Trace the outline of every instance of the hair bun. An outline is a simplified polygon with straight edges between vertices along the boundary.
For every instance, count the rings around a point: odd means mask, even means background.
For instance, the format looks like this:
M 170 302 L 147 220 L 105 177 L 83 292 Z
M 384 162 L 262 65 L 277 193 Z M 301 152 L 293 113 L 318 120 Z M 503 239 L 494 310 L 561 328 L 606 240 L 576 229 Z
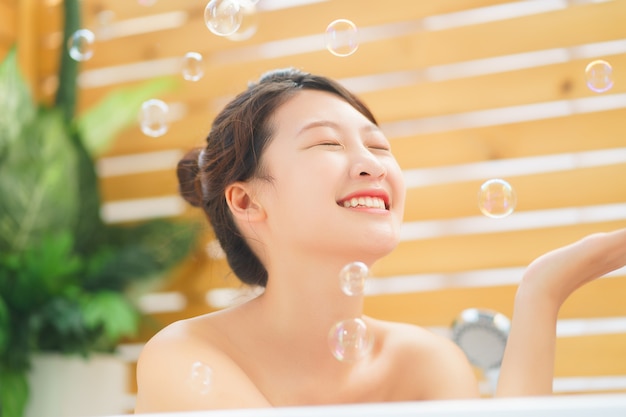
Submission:
M 198 159 L 202 151 L 202 148 L 195 148 L 185 154 L 182 159 L 178 162 L 177 169 L 177 174 L 179 185 L 179 191 L 181 196 L 189 203 L 193 206 L 198 207 L 202 206 L 202 188 L 200 183 L 199 168 Z

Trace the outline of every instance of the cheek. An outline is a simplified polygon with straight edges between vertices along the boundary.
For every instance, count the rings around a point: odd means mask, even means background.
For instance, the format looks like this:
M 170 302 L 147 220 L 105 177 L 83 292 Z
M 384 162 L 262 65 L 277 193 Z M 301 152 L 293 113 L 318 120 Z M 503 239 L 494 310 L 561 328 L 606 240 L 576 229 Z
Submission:
M 295 212 L 301 212 L 302 208 L 310 206 L 316 195 L 319 191 L 318 188 L 316 174 L 304 169 L 299 169 L 294 167 L 294 169 L 281 173 L 277 173 L 271 186 L 272 190 L 268 194 L 275 211 L 282 213 L 281 215 L 288 215 Z
M 396 202 L 395 206 L 400 209 L 404 211 L 404 206 L 406 194 L 406 188 L 404 180 L 404 176 L 401 169 L 397 163 L 391 165 L 388 169 L 388 178 L 392 186 L 394 195 L 394 199 Z
M 387 175 L 389 180 L 393 185 L 396 190 L 405 189 L 404 176 L 402 170 L 398 164 L 395 160 L 387 164 Z

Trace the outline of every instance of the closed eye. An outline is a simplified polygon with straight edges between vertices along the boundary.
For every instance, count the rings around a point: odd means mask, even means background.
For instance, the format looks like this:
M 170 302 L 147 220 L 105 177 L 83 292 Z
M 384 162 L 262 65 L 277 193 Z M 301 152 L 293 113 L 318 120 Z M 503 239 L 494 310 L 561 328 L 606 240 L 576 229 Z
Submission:
M 368 146 L 369 149 L 378 151 L 391 152 L 391 147 L 387 144 L 372 144 Z
M 343 147 L 343 145 L 341 143 L 337 142 L 320 142 L 322 143 L 318 143 L 317 146 L 324 146 L 339 147 Z

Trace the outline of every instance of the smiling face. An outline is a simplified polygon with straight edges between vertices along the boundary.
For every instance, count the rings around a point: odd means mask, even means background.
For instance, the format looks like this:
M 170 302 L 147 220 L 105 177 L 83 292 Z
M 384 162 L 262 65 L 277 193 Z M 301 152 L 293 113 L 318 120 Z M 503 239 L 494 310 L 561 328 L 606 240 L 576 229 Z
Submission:
M 401 170 L 390 151 L 390 144 L 378 127 L 343 99 L 331 93 L 303 89 L 280 106 L 272 118 L 273 136 L 261 159 L 262 170 L 271 180 L 258 182 L 260 189 L 257 196 L 267 214 L 267 222 L 271 235 L 270 244 L 290 250 L 301 249 L 310 253 L 345 256 L 348 261 L 360 260 L 371 263 L 390 252 L 398 243 L 405 197 L 405 190 Z

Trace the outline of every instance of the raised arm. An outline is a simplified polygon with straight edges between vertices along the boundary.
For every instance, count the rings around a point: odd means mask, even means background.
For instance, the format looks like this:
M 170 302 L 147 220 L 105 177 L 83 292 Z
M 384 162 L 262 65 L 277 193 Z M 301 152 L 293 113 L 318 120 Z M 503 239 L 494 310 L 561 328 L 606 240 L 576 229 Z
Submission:
M 496 396 L 529 396 L 548 395 L 552 393 L 556 338 L 556 326 L 559 309 L 568 297 L 581 286 L 610 272 L 626 265 L 626 228 L 611 232 L 594 234 L 567 246 L 552 251 L 538 258 L 530 264 L 525 273 L 516 295 L 511 330 L 505 351 L 500 373 Z

